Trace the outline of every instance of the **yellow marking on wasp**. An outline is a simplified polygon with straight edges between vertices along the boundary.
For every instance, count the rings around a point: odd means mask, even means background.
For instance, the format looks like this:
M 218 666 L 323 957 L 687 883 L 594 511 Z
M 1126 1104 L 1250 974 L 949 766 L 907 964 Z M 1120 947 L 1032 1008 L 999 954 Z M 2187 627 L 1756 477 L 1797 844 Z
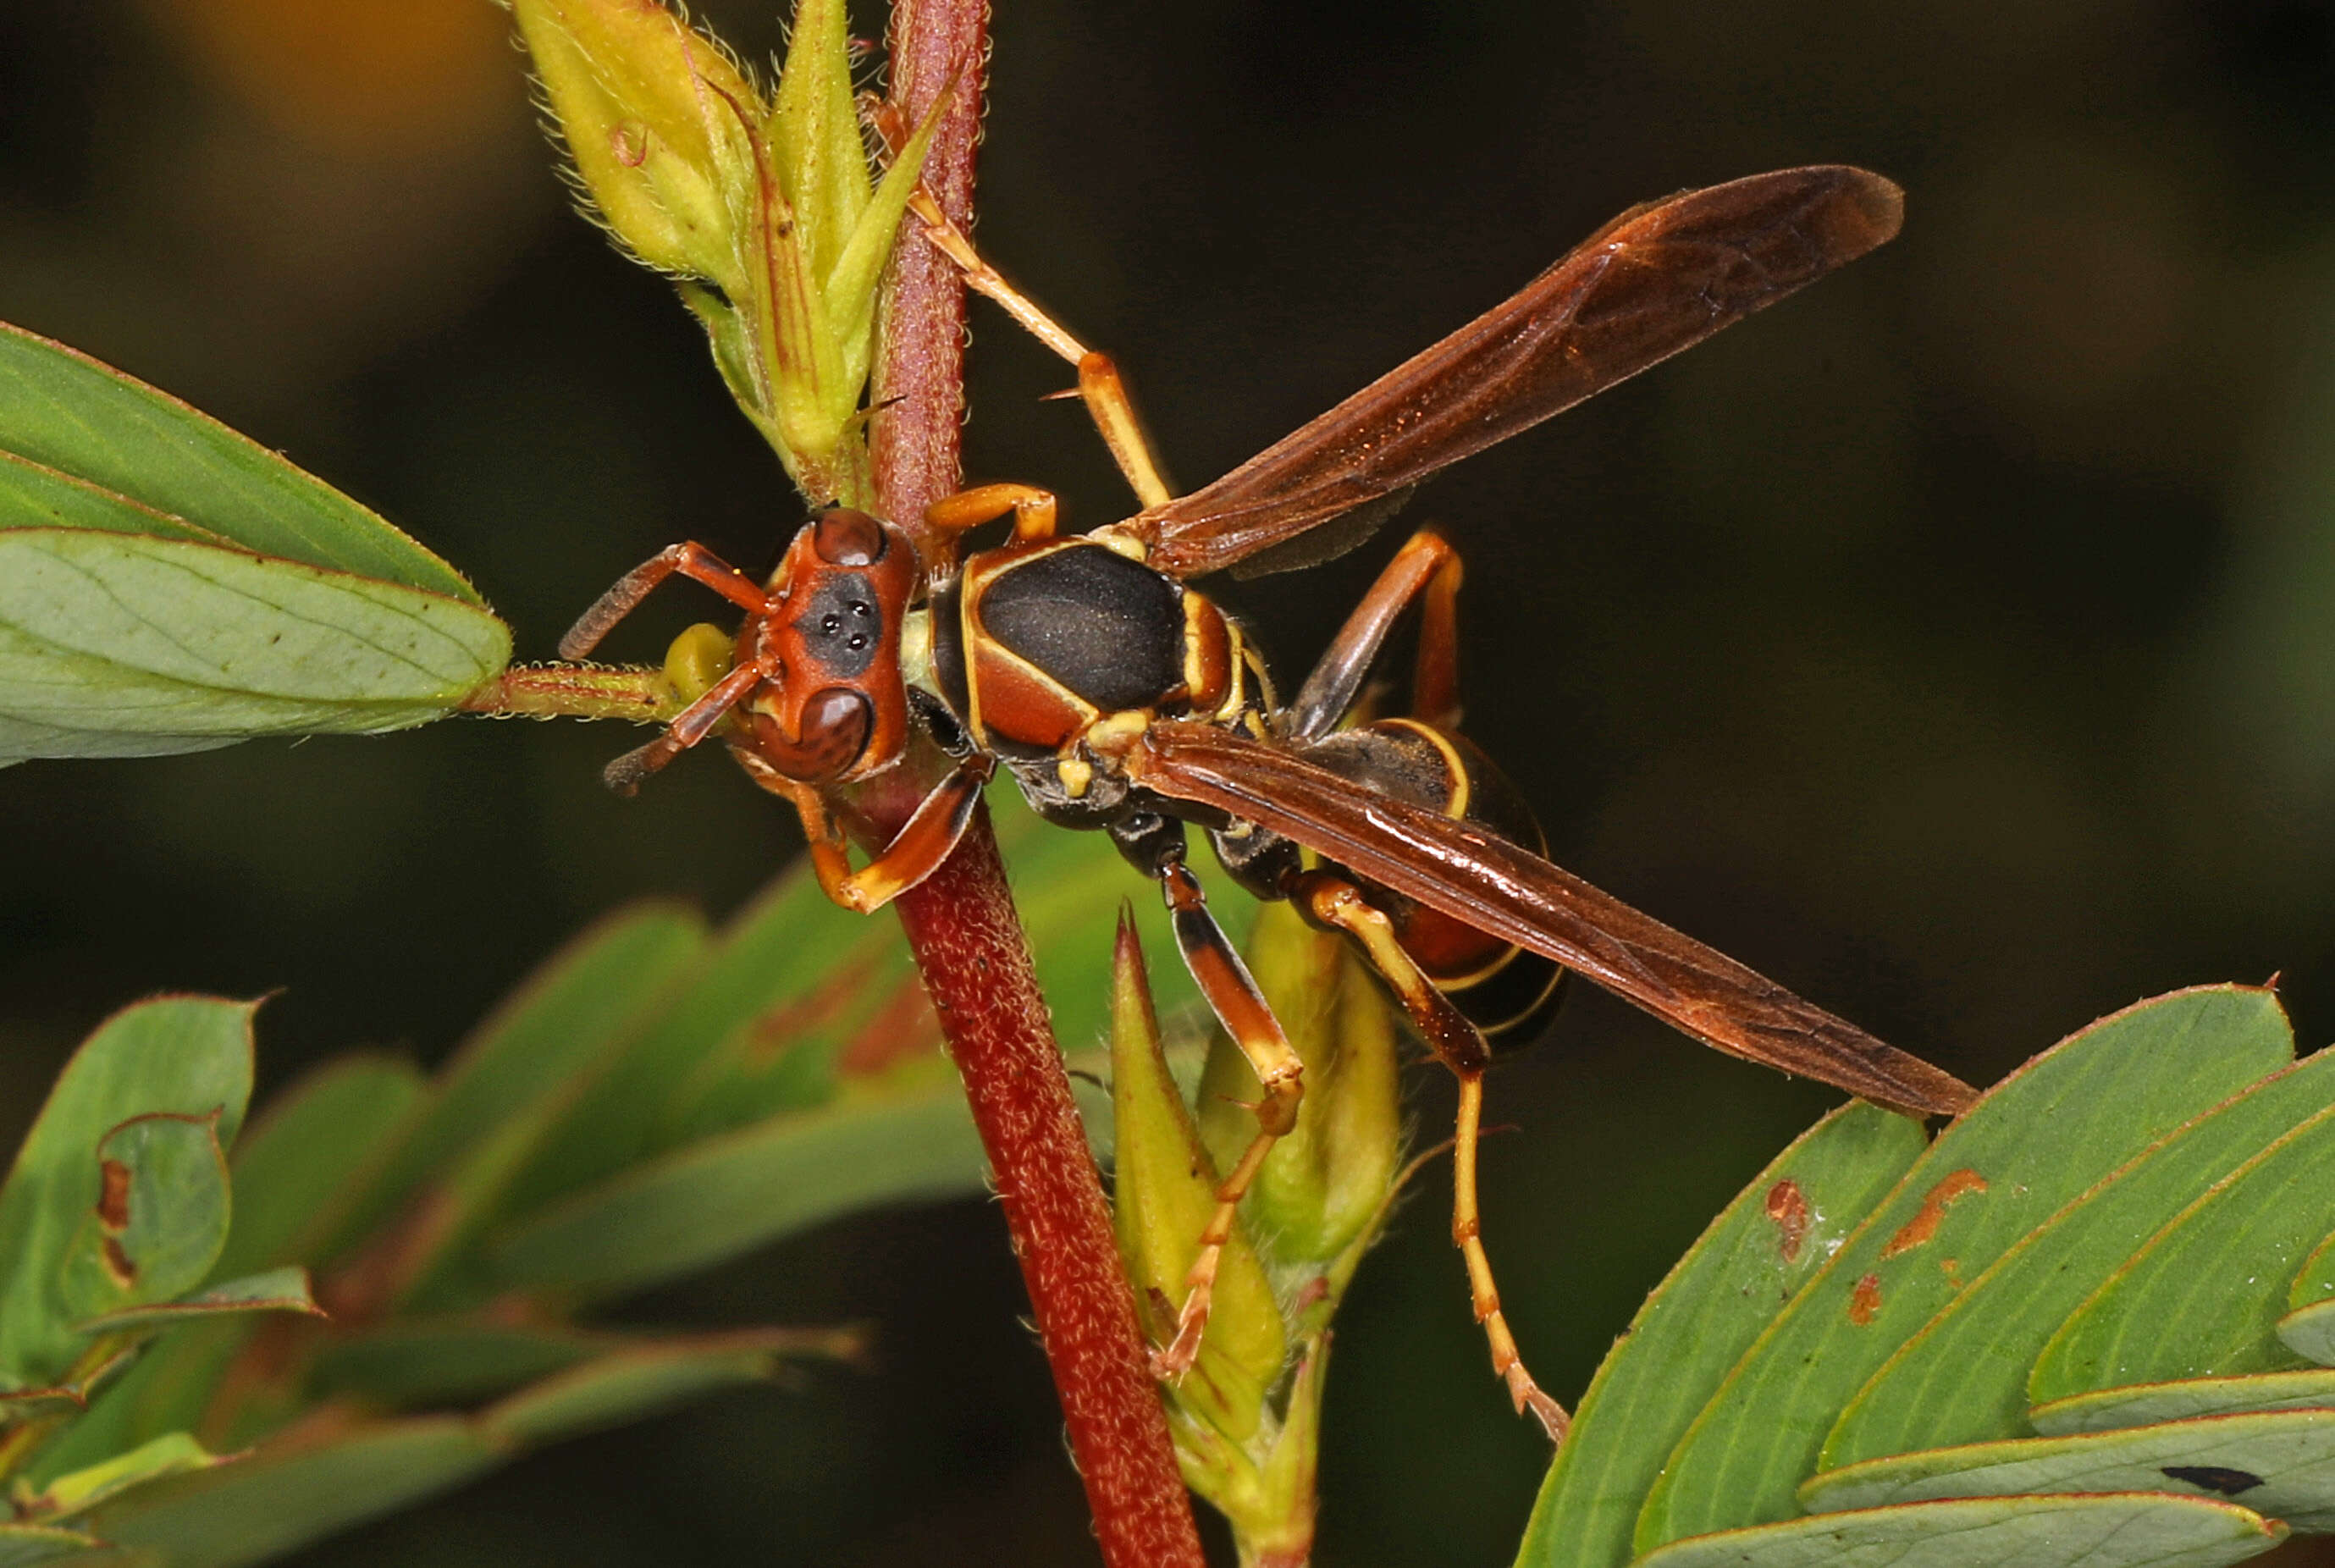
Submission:
M 1092 782 L 1094 769 L 1091 764 L 1081 760 L 1063 759 L 1057 762 L 1057 772 L 1065 794 L 1072 799 L 1083 799 Z

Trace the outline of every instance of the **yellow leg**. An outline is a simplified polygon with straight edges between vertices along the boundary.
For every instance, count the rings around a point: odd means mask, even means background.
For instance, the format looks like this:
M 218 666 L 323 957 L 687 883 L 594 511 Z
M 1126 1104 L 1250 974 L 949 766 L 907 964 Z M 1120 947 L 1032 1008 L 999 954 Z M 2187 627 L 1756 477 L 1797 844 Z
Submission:
M 1517 1414 L 1533 1413 L 1553 1442 L 1562 1442 L 1570 1421 L 1562 1406 L 1541 1389 L 1528 1372 L 1506 1320 L 1482 1236 L 1477 1176 L 1483 1075 L 1490 1057 L 1480 1035 L 1401 947 L 1385 914 L 1369 904 L 1351 882 L 1315 871 L 1302 877 L 1296 894 L 1314 919 L 1349 934 L 1385 979 L 1427 1044 L 1458 1079 L 1459 1095 L 1454 1149 L 1453 1243 L 1461 1252 L 1469 1281 L 1473 1311 L 1487 1337 L 1494 1372 L 1507 1387 Z
M 788 796 L 801 816 L 814 869 L 824 892 L 838 905 L 862 914 L 873 913 L 925 880 L 949 857 L 962 838 L 994 764 L 987 754 L 977 754 L 962 764 L 927 794 L 892 841 L 864 867 L 853 868 L 843 837 L 816 788 L 758 772 L 757 780 Z
M 1012 512 L 1014 518 L 1014 539 L 1020 543 L 1039 543 L 1054 537 L 1059 507 L 1053 492 L 1016 483 L 997 483 L 977 487 L 945 498 L 927 508 L 925 520 L 929 528 L 952 539 L 964 532 Z
M 1163 505 L 1173 494 L 1161 475 L 1121 376 L 1108 355 L 1090 349 L 1001 276 L 979 254 L 921 186 L 909 203 L 927 238 L 960 268 L 969 288 L 999 304 L 1016 322 L 1056 353 L 1079 369 L 1079 392 L 1109 451 L 1144 508 Z
M 1263 1085 L 1264 1095 L 1255 1107 L 1258 1132 L 1234 1167 L 1218 1184 L 1213 1213 L 1199 1239 L 1199 1249 L 1187 1278 L 1187 1292 L 1172 1342 L 1152 1354 L 1154 1375 L 1175 1379 L 1188 1370 L 1197 1356 L 1211 1308 L 1213 1285 L 1241 1203 L 1274 1145 L 1294 1127 L 1303 1095 L 1302 1063 L 1246 969 L 1207 908 L 1200 885 L 1179 858 L 1156 868 L 1182 956 L 1207 1002 Z

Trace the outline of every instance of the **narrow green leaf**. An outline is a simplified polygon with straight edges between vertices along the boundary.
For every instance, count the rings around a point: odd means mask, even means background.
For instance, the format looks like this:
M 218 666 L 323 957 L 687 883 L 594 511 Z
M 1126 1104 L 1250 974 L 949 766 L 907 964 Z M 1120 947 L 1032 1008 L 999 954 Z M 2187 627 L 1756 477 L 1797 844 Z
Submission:
M 74 528 L 0 530 L 0 757 L 150 755 L 159 748 L 192 749 L 266 733 L 385 731 L 438 719 L 509 661 L 511 634 L 500 621 L 470 603 L 392 583 L 186 541 Z
M 404 586 L 484 608 L 474 589 L 450 566 L 362 506 L 283 459 L 180 402 L 92 358 L 15 327 L 0 324 L 0 450 L 269 556 Z M 40 484 L 18 463 L 0 468 L 0 489 Z
M 768 1379 L 780 1364 L 782 1351 L 764 1336 L 751 1332 L 642 1347 L 608 1355 L 564 1373 L 491 1406 L 477 1418 L 482 1430 L 504 1444 L 532 1446 L 631 1421 L 697 1398 L 714 1389 Z
M 799 0 L 795 8 L 788 47 L 768 124 L 772 153 L 805 243 L 806 259 L 817 277 L 828 275 L 870 199 L 867 164 L 854 99 L 847 23 L 843 0 Z M 843 318 L 830 313 L 829 320 L 840 326 Z
M 2206 1416 L 2299 1408 L 2335 1408 L 2335 1370 L 2313 1369 L 2308 1370 L 2136 1385 L 2070 1397 L 2030 1410 L 2030 1420 L 2035 1430 L 2048 1437 L 2151 1425 Z
M 2267 1552 L 2287 1537 L 2285 1526 L 2233 1505 L 2169 1495 L 2039 1496 L 1947 1501 L 1819 1516 L 1682 1540 L 1640 1559 L 1641 1568 L 2214 1568 Z
M 980 1190 L 987 1166 L 954 1074 L 944 1070 L 918 1074 L 916 1084 L 888 1094 L 873 1092 L 820 1110 L 780 1117 L 657 1157 L 529 1218 L 489 1245 L 489 1260 L 506 1283 L 607 1295 L 690 1272 L 842 1214 L 883 1204 L 958 1195 Z
M 109 1382 L 82 1416 L 62 1431 L 25 1466 L 24 1478 L 36 1487 L 73 1470 L 87 1467 L 160 1435 L 198 1428 L 230 1362 L 247 1340 L 247 1321 L 225 1317 L 189 1325 L 149 1343 L 121 1375 Z
M 97 1146 L 111 1130 L 136 1117 L 159 1112 L 218 1118 L 218 1138 L 228 1143 L 239 1128 L 250 1091 L 252 1063 L 251 1018 L 257 1004 L 179 996 L 140 1003 L 113 1015 L 83 1043 L 61 1075 L 0 1193 L 0 1389 L 44 1384 L 63 1374 L 85 1346 L 72 1326 L 86 1314 L 69 1309 L 61 1289 L 64 1256 L 102 1194 Z
M 97 1537 L 73 1530 L 33 1524 L 0 1524 L 0 1568 L 31 1568 L 34 1564 L 55 1563 L 73 1554 L 102 1544 Z
M 62 528 L 148 535 L 232 547 L 232 541 L 96 485 L 0 450 L 0 529 Z
M 163 1329 L 206 1319 L 251 1312 L 287 1312 L 303 1315 L 324 1315 L 312 1296 L 307 1271 L 292 1265 L 238 1278 L 169 1301 L 116 1311 L 78 1325 L 80 1331 L 90 1334 L 115 1333 L 135 1329 Z
M 2335 1302 L 2324 1302 L 2289 1313 L 2276 1323 L 2276 1331 L 2281 1340 L 2299 1356 L 2323 1365 L 2335 1365 Z
M 300 1441 L 278 1444 L 231 1465 L 158 1483 L 98 1513 L 92 1527 L 120 1545 L 160 1549 L 172 1568 L 236 1568 L 281 1555 L 309 1542 L 453 1487 L 502 1462 L 509 1455 L 471 1422 L 454 1416 L 361 1424 Z
M 2030 1397 L 2037 1405 L 2097 1389 L 2188 1378 L 2286 1370 L 2303 1360 L 2278 1339 L 2277 1329 L 2296 1266 L 2335 1222 L 2335 1109 L 2327 1109 L 2293 1129 L 2197 1198 L 2073 1314 L 2040 1353 L 2030 1380 Z
M 2226 1499 L 2311 1534 L 2335 1528 L 2335 1410 L 2303 1409 L 2215 1417 L 2066 1437 L 2027 1438 L 1926 1451 L 1871 1461 L 1817 1476 L 1800 1488 L 1801 1502 L 1815 1514 L 1944 1498 L 2059 1493 L 2114 1493 L 2153 1490 Z
M 102 1195 L 85 1214 L 60 1264 L 59 1295 L 78 1332 L 87 1332 L 86 1321 L 121 1311 L 169 1301 L 196 1287 L 208 1273 L 225 1240 L 228 1221 L 228 1171 L 212 1118 L 164 1112 L 135 1118 L 110 1132 L 97 1146 Z
M 845 244 L 828 272 L 823 293 L 828 316 L 844 348 L 846 382 L 857 392 L 867 374 L 874 344 L 873 310 L 877 284 L 888 259 L 947 100 L 938 100 L 887 172 L 871 202 L 859 213 Z
M 2167 1133 L 2291 1060 L 2290 1034 L 2274 997 L 2261 988 L 2218 986 L 2177 992 L 2103 1019 L 2038 1058 L 1989 1093 L 1933 1143 L 1893 1194 L 1788 1307 L 1732 1372 L 1679 1446 L 1642 1511 L 1635 1539 L 1642 1553 L 1673 1538 L 1791 1517 L 1798 1482 L 1814 1469 L 1823 1441 L 1843 1405 L 1900 1345 L 2036 1224 Z
M 402 1128 L 374 1166 L 360 1174 L 349 1202 L 337 1206 L 318 1255 L 334 1257 L 371 1231 L 428 1182 L 447 1196 L 454 1209 L 433 1218 L 438 1246 L 406 1262 L 422 1273 L 498 1204 L 528 1141 L 547 1133 L 543 1110 L 563 1106 L 573 1081 L 662 1005 L 668 988 L 694 963 L 705 940 L 702 920 L 691 910 L 667 904 L 645 904 L 612 915 L 575 938 L 539 965 L 467 1039 L 440 1074 L 435 1095 Z
M 774 1058 L 788 1041 L 759 1026 L 813 991 L 824 975 L 865 967 L 864 953 L 898 947 L 896 931 L 837 908 L 824 897 L 806 864 L 784 874 L 727 924 L 697 965 L 678 981 L 669 1005 L 639 1025 L 598 1068 L 558 1127 L 510 1182 L 506 1212 L 516 1216 L 624 1169 L 659 1147 L 657 1135 L 677 1097 L 725 1043 Z M 812 1105 L 828 1092 L 821 1082 Z
M 26 1515 L 46 1520 L 69 1518 L 87 1513 L 140 1486 L 163 1477 L 205 1470 L 223 1462 L 183 1431 L 160 1436 L 104 1462 L 56 1477 L 42 1492 L 21 1505 Z
M 1745 1350 L 1927 1147 L 1919 1125 L 1859 1101 L 1837 1108 L 1783 1152 L 1728 1206 L 1653 1292 L 1595 1375 L 1540 1493 L 1517 1559 L 1519 1568 L 1620 1568 L 1631 1556 L 1631 1531 L 1642 1502 L 1676 1442 Z
M 2077 1308 L 2195 1197 L 2302 1121 L 2335 1103 L 2335 1051 L 2323 1051 L 2303 1063 L 2276 1074 L 2180 1129 L 2070 1204 L 1977 1277 L 1859 1390 L 1827 1438 L 1820 1463 L 1824 1469 L 1896 1453 L 2027 1435 L 2028 1378 L 2045 1345 Z
M 473 1314 L 451 1317 L 392 1320 L 345 1338 L 336 1338 L 318 1353 L 314 1373 L 315 1387 L 325 1395 L 353 1394 L 386 1408 L 467 1401 L 495 1395 L 574 1367 L 624 1346 L 616 1337 L 563 1325 L 512 1324 Z
M 268 1101 L 230 1162 L 235 1212 L 227 1245 L 217 1266 L 226 1275 L 253 1273 L 325 1255 L 319 1238 L 311 1234 L 321 1214 L 349 1201 L 360 1172 L 376 1165 L 386 1138 L 413 1113 L 429 1090 L 420 1071 L 404 1058 L 354 1053 L 324 1063 Z

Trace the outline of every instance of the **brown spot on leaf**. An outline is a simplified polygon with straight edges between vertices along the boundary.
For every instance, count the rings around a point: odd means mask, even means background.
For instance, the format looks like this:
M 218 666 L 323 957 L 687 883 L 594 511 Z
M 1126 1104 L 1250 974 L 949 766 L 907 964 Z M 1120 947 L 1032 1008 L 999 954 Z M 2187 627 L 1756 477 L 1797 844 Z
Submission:
M 855 1032 L 837 1059 L 836 1070 L 843 1078 L 873 1076 L 901 1061 L 937 1050 L 943 1042 L 938 1020 L 921 984 L 905 976 L 890 998 Z
M 767 1069 L 804 1039 L 838 1028 L 862 1005 L 881 957 L 871 953 L 837 966 L 808 992 L 756 1017 L 750 1025 L 751 1036 L 741 1058 L 747 1067 L 758 1070 Z
M 127 1229 L 130 1223 L 129 1200 L 132 1172 L 127 1164 L 114 1159 L 101 1159 L 101 1194 L 95 1209 L 100 1222 L 108 1231 L 118 1234 Z
M 138 1275 L 137 1266 L 115 1237 L 109 1235 L 103 1241 L 102 1253 L 106 1270 L 115 1284 L 126 1292 L 135 1287 Z
M 1797 1261 L 1813 1215 L 1803 1190 L 1796 1181 L 1787 1177 L 1777 1182 L 1765 1195 L 1765 1214 L 1778 1229 L 1778 1252 L 1782 1262 L 1788 1265 Z
M 1878 1274 L 1866 1273 L 1857 1281 L 1853 1290 L 1848 1312 L 1850 1322 L 1860 1327 L 1868 1325 L 1877 1313 L 1883 1301 Z
M 1932 1241 L 1948 1207 L 1964 1195 L 1986 1191 L 1989 1184 L 1976 1171 L 1964 1167 L 1950 1173 L 1929 1191 L 1919 1211 L 1885 1244 L 1880 1256 L 1884 1260 L 1894 1258 Z

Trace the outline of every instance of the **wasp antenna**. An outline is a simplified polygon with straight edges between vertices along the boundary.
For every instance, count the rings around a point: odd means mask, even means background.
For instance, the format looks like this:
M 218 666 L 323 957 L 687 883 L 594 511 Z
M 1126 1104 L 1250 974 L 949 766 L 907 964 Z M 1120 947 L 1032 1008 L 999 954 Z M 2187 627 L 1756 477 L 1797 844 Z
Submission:
M 657 740 L 612 760 L 603 769 L 603 781 L 614 794 L 628 799 L 636 796 L 643 779 L 664 767 L 678 749 L 669 745 L 670 736 L 660 736 Z

